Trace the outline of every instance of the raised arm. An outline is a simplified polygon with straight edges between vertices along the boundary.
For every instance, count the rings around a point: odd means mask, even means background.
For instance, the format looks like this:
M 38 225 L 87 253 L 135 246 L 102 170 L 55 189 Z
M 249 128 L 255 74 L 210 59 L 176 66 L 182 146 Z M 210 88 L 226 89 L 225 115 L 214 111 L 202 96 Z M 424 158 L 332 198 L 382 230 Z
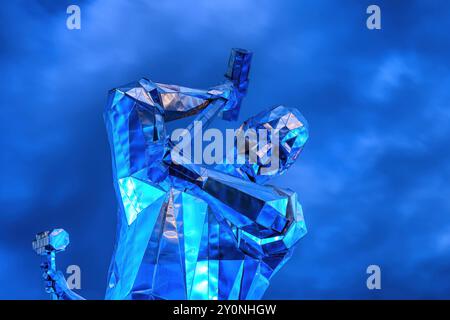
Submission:
M 226 120 L 234 120 L 238 115 L 241 101 L 246 92 L 248 83 L 248 73 L 252 54 L 240 49 L 233 49 L 231 54 L 225 82 L 207 90 L 193 89 L 179 86 L 156 83 L 144 78 L 136 82 L 110 91 L 104 114 L 104 118 L 108 133 L 112 154 L 114 175 L 120 179 L 133 175 L 144 169 L 150 168 L 157 176 L 164 175 L 165 169 L 160 165 L 166 151 L 168 142 L 165 123 L 200 113 L 213 104 L 217 109 L 216 113 Z

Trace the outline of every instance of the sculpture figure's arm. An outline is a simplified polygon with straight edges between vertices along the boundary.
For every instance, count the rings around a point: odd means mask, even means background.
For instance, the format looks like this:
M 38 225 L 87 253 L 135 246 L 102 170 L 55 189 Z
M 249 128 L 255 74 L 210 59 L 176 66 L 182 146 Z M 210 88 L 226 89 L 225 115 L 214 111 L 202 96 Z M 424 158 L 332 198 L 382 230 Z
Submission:
M 41 267 L 44 271 L 43 275 L 45 280 L 46 285 L 45 288 L 46 292 L 53 294 L 57 300 L 84 300 L 86 299 L 77 294 L 68 287 L 66 280 L 64 276 L 61 271 L 55 271 L 47 268 L 49 267 L 44 265 Z
M 239 143 L 235 144 L 234 155 L 230 162 L 219 164 L 212 169 L 189 163 L 171 163 L 172 174 L 190 182 L 200 188 L 197 196 L 202 197 L 212 206 L 216 208 L 215 212 L 236 229 L 236 236 L 243 250 L 254 256 L 283 256 L 306 232 L 301 206 L 296 199 L 296 194 L 288 190 L 283 190 L 276 187 L 261 185 L 273 177 L 282 174 L 295 162 L 308 138 L 308 130 L 306 121 L 297 109 L 278 106 L 264 111 L 257 115 L 245 121 L 238 130 L 237 139 L 243 139 L 247 130 L 253 130 L 268 129 L 270 138 L 266 139 L 259 139 L 255 136 L 249 135 L 244 148 L 239 149 Z M 256 156 L 253 160 L 248 152 L 254 152 Z M 240 157 L 243 162 L 235 161 Z
M 165 171 L 160 165 L 167 150 L 166 122 L 175 120 L 200 113 L 213 105 L 218 108 L 214 114 L 220 114 L 225 119 L 231 120 L 238 116 L 240 103 L 247 90 L 251 53 L 240 49 L 233 49 L 231 55 L 225 83 L 207 90 L 192 89 L 173 85 L 158 84 L 144 78 L 135 83 L 111 90 L 104 114 L 105 121 L 109 137 L 113 161 L 113 172 L 117 179 L 128 177 L 146 168 L 155 171 Z

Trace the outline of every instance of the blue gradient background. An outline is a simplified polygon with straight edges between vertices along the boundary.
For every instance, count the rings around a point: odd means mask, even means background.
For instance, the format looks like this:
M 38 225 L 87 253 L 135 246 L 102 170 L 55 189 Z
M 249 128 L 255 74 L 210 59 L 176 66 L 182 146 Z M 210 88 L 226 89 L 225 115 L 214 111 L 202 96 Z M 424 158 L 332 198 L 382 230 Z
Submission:
M 52 227 L 62 227 L 70 232 L 72 243 L 58 258 L 59 265 L 79 264 L 82 270 L 82 296 L 102 299 L 106 286 L 106 275 L 112 250 L 116 220 L 116 207 L 111 175 L 110 153 L 101 114 L 109 88 L 146 76 L 157 81 L 205 88 L 222 79 L 230 48 L 237 46 L 252 50 L 254 55 L 249 94 L 244 103 L 240 121 L 267 106 L 281 104 L 299 107 L 311 125 L 311 138 L 297 164 L 284 176 L 277 179 L 276 184 L 298 191 L 310 230 L 291 260 L 275 277 L 265 297 L 269 299 L 352 298 L 450 298 L 450 63 L 450 1 L 241 1 L 91 1 L 5 1 L 0 7 L 0 81 L 2 88 L 1 106 L 0 279 L 0 299 L 45 299 L 39 268 L 40 259 L 31 250 L 31 241 L 35 233 Z M 374 2 L 382 7 L 382 31 L 369 31 L 365 26 L 367 6 Z M 366 266 L 377 263 L 382 269 L 382 291 L 369 291 L 366 287 Z M 82 26 L 81 31 L 68 31 L 65 25 L 67 6 L 73 3 L 81 6 Z

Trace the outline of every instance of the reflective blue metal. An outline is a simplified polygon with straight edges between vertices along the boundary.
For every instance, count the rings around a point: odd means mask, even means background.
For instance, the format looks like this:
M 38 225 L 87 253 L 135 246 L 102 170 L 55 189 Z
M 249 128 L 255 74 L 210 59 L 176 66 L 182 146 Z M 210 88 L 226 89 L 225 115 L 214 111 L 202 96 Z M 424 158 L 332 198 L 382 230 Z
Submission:
M 114 185 L 118 202 L 118 226 L 115 246 L 108 277 L 107 299 L 261 299 L 273 275 L 289 258 L 296 243 L 307 233 L 301 207 L 294 192 L 263 184 L 271 177 L 284 173 L 297 158 L 308 137 L 306 121 L 297 110 L 280 106 L 268 109 L 244 122 L 239 130 L 270 128 L 279 135 L 279 167 L 262 174 L 263 168 L 270 168 L 268 161 L 275 149 L 271 136 L 267 142 L 268 146 L 260 145 L 257 162 L 231 163 L 208 167 L 200 165 L 174 162 L 170 151 L 177 146 L 168 138 L 167 123 L 193 115 L 206 127 L 215 116 L 229 121 L 237 118 L 242 100 L 247 91 L 249 70 L 252 54 L 242 49 L 232 49 L 225 83 L 206 90 L 201 90 L 157 83 L 145 79 L 110 91 L 104 115 L 111 148 Z M 191 125 L 187 129 L 196 136 L 195 127 Z M 236 149 L 236 156 L 244 156 Z

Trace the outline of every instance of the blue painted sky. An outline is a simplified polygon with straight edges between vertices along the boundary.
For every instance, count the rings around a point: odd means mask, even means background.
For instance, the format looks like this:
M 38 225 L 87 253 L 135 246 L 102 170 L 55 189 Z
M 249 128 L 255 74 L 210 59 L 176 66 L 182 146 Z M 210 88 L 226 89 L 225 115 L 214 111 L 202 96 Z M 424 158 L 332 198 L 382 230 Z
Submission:
M 299 161 L 275 183 L 297 191 L 304 208 L 309 230 L 290 262 L 275 276 L 265 298 L 307 299 L 314 298 L 450 298 L 450 72 L 449 1 L 241 1 L 72 1 L 7 1 L 0 7 L 0 82 L 3 88 L 1 102 L 0 215 L 0 299 L 47 299 L 40 276 L 39 259 L 30 248 L 34 233 L 53 227 L 62 227 L 70 232 L 72 242 L 67 251 L 58 257 L 60 267 L 78 263 L 82 270 L 82 296 L 102 299 L 106 286 L 106 276 L 114 238 L 116 218 L 109 151 L 102 115 L 108 89 L 146 76 L 156 81 L 205 88 L 222 80 L 230 47 L 244 47 L 254 52 L 249 94 L 244 102 L 240 121 L 270 105 L 282 104 L 299 108 L 310 123 L 310 139 Z M 382 290 L 375 292 L 366 289 L 366 266 L 377 263 L 382 268 Z M 367 5 L 379 4 L 382 10 L 382 31 L 369 31 L 365 26 Z M 67 6 L 73 3 L 81 6 L 82 26 L 81 31 L 68 31 L 65 26 Z

